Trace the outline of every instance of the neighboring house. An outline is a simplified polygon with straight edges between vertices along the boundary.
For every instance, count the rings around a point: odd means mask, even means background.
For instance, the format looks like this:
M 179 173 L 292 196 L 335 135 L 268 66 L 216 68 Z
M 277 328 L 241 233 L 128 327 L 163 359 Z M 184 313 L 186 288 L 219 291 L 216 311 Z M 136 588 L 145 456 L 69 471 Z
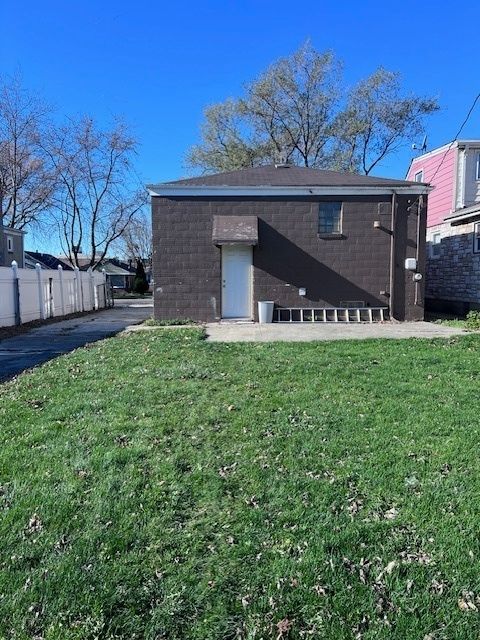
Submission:
M 37 262 L 41 267 L 43 269 L 57 269 L 60 265 L 66 271 L 73 271 L 73 268 L 66 262 L 51 254 L 38 252 L 25 251 L 25 267 L 28 268 L 35 269 Z
M 97 268 L 97 270 L 105 270 L 108 280 L 113 288 L 114 289 L 121 289 L 129 292 L 133 287 L 134 280 L 136 272 L 136 269 L 132 267 L 131 262 L 125 263 L 114 258 L 104 260 Z
M 369 310 L 380 307 L 397 320 L 419 320 L 423 318 L 423 280 L 425 248 L 426 197 L 419 197 L 430 188 L 424 184 L 284 165 L 276 165 L 248 169 L 148 186 L 152 197 L 153 239 L 154 311 L 156 319 L 188 317 L 198 321 L 211 321 L 227 318 L 257 319 L 257 301 L 274 301 L 277 309 L 273 319 L 309 320 L 322 318 L 343 320 L 369 317 Z M 350 315 L 345 308 L 354 310 Z
M 457 313 L 465 313 L 472 308 L 480 308 L 480 140 L 457 140 L 413 159 L 407 174 L 407 179 L 431 183 L 434 188 L 429 197 L 427 224 L 427 248 L 426 296 L 428 305 L 434 310 L 442 310 Z
M 19 268 L 24 268 L 24 238 L 26 232 L 1 225 L 0 222 L 0 266 L 10 266 L 15 259 Z

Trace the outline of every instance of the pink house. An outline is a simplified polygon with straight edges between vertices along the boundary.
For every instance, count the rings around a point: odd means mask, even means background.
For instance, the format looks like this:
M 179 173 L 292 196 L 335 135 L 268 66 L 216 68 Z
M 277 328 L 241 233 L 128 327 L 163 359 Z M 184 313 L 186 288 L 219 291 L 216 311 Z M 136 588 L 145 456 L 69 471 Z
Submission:
M 434 188 L 428 197 L 427 230 L 427 249 L 426 296 L 430 309 L 441 310 L 464 314 L 470 309 L 480 308 L 480 140 L 457 140 L 413 159 L 406 176 L 407 180 L 430 183 Z

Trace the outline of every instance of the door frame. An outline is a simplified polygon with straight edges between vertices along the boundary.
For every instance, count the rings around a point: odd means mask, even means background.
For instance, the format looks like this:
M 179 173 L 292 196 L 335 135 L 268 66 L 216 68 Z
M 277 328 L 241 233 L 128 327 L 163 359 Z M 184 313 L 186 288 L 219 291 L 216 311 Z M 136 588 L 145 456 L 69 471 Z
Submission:
M 245 320 L 253 320 L 253 252 L 254 248 L 253 245 L 238 245 L 234 243 L 225 243 L 220 246 L 221 254 L 220 282 L 221 298 L 221 313 L 220 315 L 221 319 L 230 320 L 240 319 Z M 248 247 L 250 251 L 251 260 L 248 273 L 248 285 L 249 289 L 248 294 L 249 312 L 247 316 L 231 317 L 225 317 L 223 307 L 224 303 L 223 286 L 224 260 L 224 254 L 223 247 L 234 247 L 236 246 Z

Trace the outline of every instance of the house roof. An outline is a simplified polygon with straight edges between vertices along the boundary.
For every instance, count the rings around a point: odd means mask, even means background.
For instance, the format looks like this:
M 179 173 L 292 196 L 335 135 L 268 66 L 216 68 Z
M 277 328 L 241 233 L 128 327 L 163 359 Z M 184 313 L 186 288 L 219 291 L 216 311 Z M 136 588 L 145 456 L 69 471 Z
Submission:
M 46 253 L 35 252 L 29 251 L 25 251 L 25 255 L 30 257 L 33 260 L 43 265 L 48 269 L 58 269 L 58 266 L 62 266 L 64 270 L 72 271 L 73 269 L 68 263 L 60 259 L 53 255 Z
M 450 215 L 445 217 L 445 222 L 450 222 L 452 226 L 454 226 L 468 220 L 473 219 L 478 219 L 480 215 L 480 201 L 462 209 L 457 209 L 454 213 Z
M 97 269 L 104 270 L 107 275 L 116 275 L 131 276 L 136 274 L 136 270 L 127 264 L 114 259 L 108 259 L 100 264 Z
M 361 175 L 351 173 L 292 166 L 281 166 L 269 165 L 240 170 L 173 181 L 155 185 L 149 185 L 151 195 L 162 195 L 190 189 L 195 190 L 217 190 L 221 189 L 254 190 L 258 192 L 273 190 L 310 188 L 345 189 L 361 189 L 365 188 L 380 189 L 403 189 L 408 188 L 418 192 L 430 188 L 423 183 Z
M 398 180 L 361 175 L 350 173 L 295 166 L 282 166 L 268 165 L 234 171 L 179 180 L 165 183 L 167 184 L 199 186 L 200 185 L 211 186 L 215 185 L 220 186 L 352 186 L 392 185 L 402 186 L 415 183 L 403 180 Z

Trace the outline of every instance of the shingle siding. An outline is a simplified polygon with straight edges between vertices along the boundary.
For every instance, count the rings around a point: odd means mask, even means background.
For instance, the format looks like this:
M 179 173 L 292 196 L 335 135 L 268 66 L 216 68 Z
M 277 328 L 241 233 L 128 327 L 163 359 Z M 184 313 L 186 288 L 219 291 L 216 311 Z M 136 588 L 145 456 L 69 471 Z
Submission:
M 372 306 L 388 306 L 389 298 L 380 292 L 389 290 L 390 269 L 389 196 L 367 197 L 343 197 L 342 237 L 327 239 L 318 236 L 318 202 L 337 198 L 284 198 L 224 197 L 220 198 L 152 197 L 154 252 L 153 261 L 155 308 L 155 317 L 159 319 L 182 317 L 202 321 L 218 320 L 221 316 L 221 249 L 212 243 L 213 215 L 257 216 L 259 221 L 259 245 L 253 248 L 253 299 L 255 315 L 258 300 L 274 300 L 279 306 L 318 307 L 339 306 L 342 301 L 361 300 Z M 404 273 L 404 257 L 415 257 L 416 229 L 417 214 L 407 214 L 408 197 L 398 197 L 395 312 L 397 319 L 421 319 L 423 315 L 423 283 L 419 287 L 419 304 L 414 304 L 415 287 L 411 273 Z M 375 220 L 380 220 L 385 228 L 381 230 L 373 228 Z M 419 268 L 423 272 L 424 251 L 422 245 Z M 305 297 L 299 296 L 299 287 L 308 289 Z

